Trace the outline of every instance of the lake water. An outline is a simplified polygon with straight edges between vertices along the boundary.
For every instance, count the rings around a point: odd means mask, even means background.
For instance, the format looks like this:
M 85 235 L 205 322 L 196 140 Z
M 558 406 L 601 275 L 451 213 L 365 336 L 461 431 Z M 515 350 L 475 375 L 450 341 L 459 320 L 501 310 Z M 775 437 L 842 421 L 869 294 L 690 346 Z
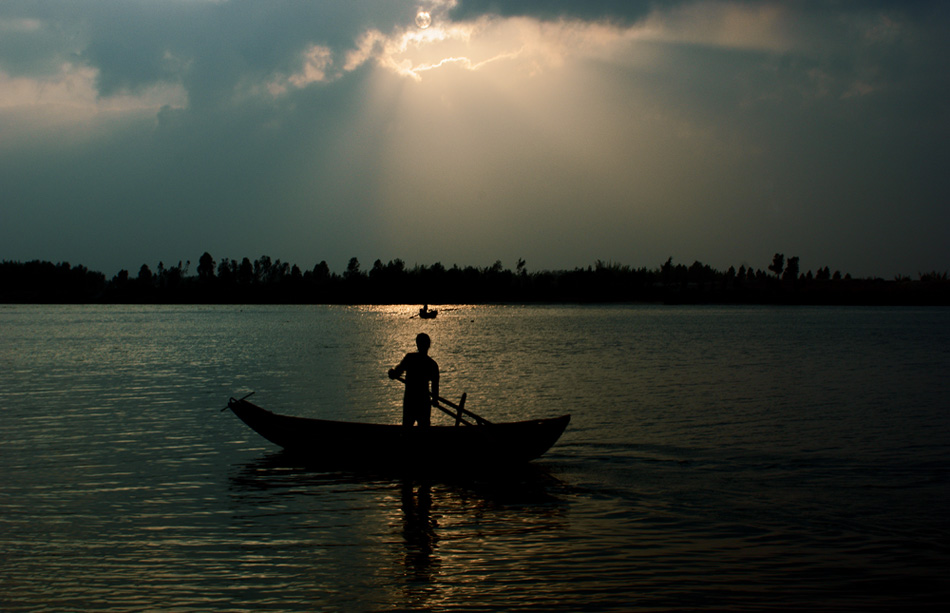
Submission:
M 457 307 L 428 322 L 410 318 L 412 307 L 234 306 L 1 306 L 0 316 L 0 611 L 422 611 L 941 610 L 950 598 L 950 309 L 603 306 Z M 572 413 L 573 421 L 556 447 L 528 468 L 492 478 L 429 479 L 319 471 L 298 465 L 222 409 L 229 397 L 255 391 L 254 402 L 277 412 L 324 418 L 392 423 L 400 420 L 401 388 L 385 374 L 408 351 L 417 332 L 429 332 L 442 373 L 442 395 L 454 399 L 467 391 L 469 408 L 496 422 Z

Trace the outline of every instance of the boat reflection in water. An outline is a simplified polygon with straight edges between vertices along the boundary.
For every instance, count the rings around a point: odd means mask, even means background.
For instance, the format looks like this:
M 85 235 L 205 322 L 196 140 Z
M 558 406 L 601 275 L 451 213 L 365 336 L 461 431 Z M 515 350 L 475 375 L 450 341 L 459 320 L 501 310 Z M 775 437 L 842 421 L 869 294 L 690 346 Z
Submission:
M 273 516 L 282 518 L 279 530 L 289 533 L 283 545 L 303 554 L 304 559 L 284 566 L 311 565 L 306 574 L 329 577 L 323 589 L 340 592 L 329 580 L 342 570 L 364 583 L 351 593 L 361 595 L 358 603 L 347 602 L 344 594 L 334 599 L 334 604 L 384 607 L 396 599 L 412 610 L 438 607 L 449 599 L 464 599 L 483 582 L 483 572 L 476 570 L 523 554 L 525 529 L 551 530 L 551 519 L 559 514 L 557 500 L 548 490 L 561 484 L 531 462 L 552 447 L 569 424 L 570 416 L 494 424 L 464 409 L 464 394 L 459 405 L 438 399 L 456 409 L 456 426 L 405 427 L 401 425 L 330 421 L 275 414 L 243 399 L 231 399 L 227 407 L 253 430 L 285 451 L 247 466 L 232 481 L 245 520 L 252 524 L 237 528 L 254 533 L 271 533 Z M 381 577 L 379 546 L 390 551 L 391 572 Z M 403 593 L 376 594 L 395 579 Z M 317 600 L 327 602 L 325 593 Z
M 432 471 L 337 471 L 303 461 L 300 457 L 282 450 L 235 468 L 230 480 L 236 530 L 248 535 L 248 549 L 264 548 L 266 552 L 252 552 L 272 558 L 280 549 L 281 568 L 272 570 L 275 582 L 282 573 L 313 578 L 314 602 L 364 609 L 399 605 L 410 610 L 429 609 L 476 594 L 488 565 L 522 564 L 531 547 L 544 547 L 544 543 L 564 538 L 569 488 L 542 465 L 528 464 L 506 469 L 450 474 L 434 457 Z M 340 592 L 339 572 L 353 578 L 349 596 Z M 282 535 L 277 543 L 256 543 L 255 534 Z

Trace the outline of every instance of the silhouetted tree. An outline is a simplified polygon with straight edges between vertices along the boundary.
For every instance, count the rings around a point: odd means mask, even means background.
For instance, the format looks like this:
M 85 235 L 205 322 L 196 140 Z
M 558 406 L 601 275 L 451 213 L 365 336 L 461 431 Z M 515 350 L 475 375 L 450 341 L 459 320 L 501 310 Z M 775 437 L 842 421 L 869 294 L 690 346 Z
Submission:
M 361 276 L 360 269 L 360 263 L 357 257 L 352 257 L 349 261 L 345 272 L 344 273 L 344 279 L 348 281 L 352 281 L 356 279 Z
M 667 261 L 661 266 L 661 270 L 662 280 L 665 285 L 669 285 L 673 280 L 672 278 L 673 266 L 672 262 L 673 258 L 669 257 Z
M 315 265 L 312 271 L 312 275 L 315 283 L 319 285 L 327 283 L 331 277 L 331 272 L 326 261 L 322 261 Z
M 140 269 L 137 276 L 137 283 L 142 286 L 151 286 L 153 283 L 153 274 L 150 269 L 146 264 L 143 264 Z
M 798 280 L 799 270 L 799 256 L 789 257 L 782 279 L 784 280 L 793 282 Z
M 945 282 L 950 280 L 950 273 L 947 272 L 949 271 L 939 272 L 935 270 L 928 273 L 918 273 L 919 280 L 923 282 L 934 282 L 941 281 Z
M 276 285 L 280 283 L 285 279 L 290 276 L 290 263 L 280 261 L 278 258 L 268 270 L 264 279 L 263 280 L 266 285 Z
M 218 263 L 217 274 L 218 280 L 223 286 L 228 287 L 232 286 L 236 282 L 238 270 L 238 265 L 236 261 L 224 258 Z
M 784 254 L 776 253 L 773 258 L 772 264 L 768 266 L 768 269 L 774 273 L 777 277 L 781 277 L 784 267 L 785 263 L 785 259 Z
M 244 257 L 238 268 L 237 275 L 238 283 L 243 286 L 250 286 L 255 281 L 254 268 L 248 257 Z
M 723 278 L 722 287 L 724 291 L 732 287 L 736 284 L 737 272 L 734 266 L 730 266 Z
M 254 273 L 254 280 L 258 282 L 266 282 L 269 278 L 272 265 L 271 257 L 264 255 L 254 261 L 253 269 Z
M 377 259 L 374 263 L 372 268 L 369 273 L 370 279 L 375 280 L 379 280 L 383 275 L 385 271 L 384 266 L 381 260 Z
M 688 281 L 692 283 L 701 284 L 714 281 L 715 273 L 709 265 L 705 265 L 698 261 L 696 261 L 688 268 L 687 275 Z
M 197 269 L 199 280 L 206 283 L 214 279 L 215 273 L 215 267 L 213 258 L 208 252 L 204 252 L 200 258 Z

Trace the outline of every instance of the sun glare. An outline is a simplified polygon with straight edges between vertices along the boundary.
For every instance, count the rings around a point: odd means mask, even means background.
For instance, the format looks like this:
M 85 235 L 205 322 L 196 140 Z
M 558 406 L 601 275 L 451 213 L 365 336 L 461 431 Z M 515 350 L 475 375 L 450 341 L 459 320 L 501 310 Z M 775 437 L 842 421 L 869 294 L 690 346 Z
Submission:
M 510 74 L 514 71 L 530 77 L 537 76 L 549 68 L 563 68 L 568 57 L 613 58 L 616 53 L 624 54 L 633 40 L 639 37 L 640 30 L 607 25 L 567 21 L 550 24 L 527 18 L 509 18 L 485 17 L 472 21 L 454 23 L 444 19 L 434 20 L 430 11 L 418 10 L 415 19 L 416 28 L 398 28 L 388 34 L 376 29 L 365 31 L 357 41 L 356 47 L 348 52 L 342 70 L 347 73 L 368 61 L 418 82 L 424 73 L 452 67 L 473 72 L 497 65 L 499 74 Z M 303 81 L 330 74 L 329 55 L 315 52 L 307 56 L 306 72 L 297 80 Z

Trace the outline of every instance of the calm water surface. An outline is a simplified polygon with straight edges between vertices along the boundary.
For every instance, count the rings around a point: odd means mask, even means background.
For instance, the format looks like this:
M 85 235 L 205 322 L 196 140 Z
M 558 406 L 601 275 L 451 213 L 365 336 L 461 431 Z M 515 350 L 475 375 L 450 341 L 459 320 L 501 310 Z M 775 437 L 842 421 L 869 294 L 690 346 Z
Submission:
M 303 307 L 3 306 L 0 320 L 0 611 L 304 611 L 941 610 L 950 600 L 950 402 L 950 309 L 600 307 L 460 307 L 428 322 L 410 318 L 412 307 Z M 222 409 L 229 396 L 255 391 L 255 402 L 278 412 L 324 418 L 397 423 L 402 391 L 385 374 L 426 330 L 443 372 L 443 396 L 469 395 L 468 407 L 495 421 L 573 414 L 573 422 L 556 448 L 528 468 L 497 477 L 445 479 L 323 472 L 298 465 Z

